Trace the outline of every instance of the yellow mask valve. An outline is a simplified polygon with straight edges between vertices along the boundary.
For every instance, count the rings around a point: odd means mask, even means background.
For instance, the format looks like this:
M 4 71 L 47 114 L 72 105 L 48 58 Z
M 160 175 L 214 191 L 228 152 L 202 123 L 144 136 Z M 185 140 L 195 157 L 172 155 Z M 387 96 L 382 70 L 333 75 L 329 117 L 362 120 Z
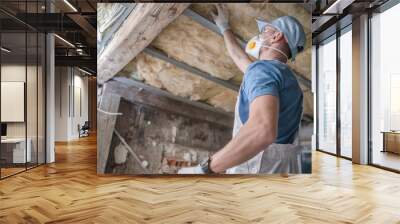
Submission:
M 248 48 L 250 49 L 254 49 L 256 46 L 256 42 L 252 41 L 251 43 L 250 41 Z

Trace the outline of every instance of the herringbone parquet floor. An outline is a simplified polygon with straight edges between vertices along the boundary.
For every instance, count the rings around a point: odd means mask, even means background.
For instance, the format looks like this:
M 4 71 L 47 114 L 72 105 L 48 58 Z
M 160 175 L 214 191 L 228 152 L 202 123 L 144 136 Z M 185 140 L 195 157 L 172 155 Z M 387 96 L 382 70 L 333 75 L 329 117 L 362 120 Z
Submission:
M 55 164 L 40 167 L 7 179 L 0 181 L 0 223 L 210 223 L 380 223 L 400 223 L 400 175 L 372 167 L 353 165 L 348 161 L 318 152 L 313 154 L 313 175 L 297 175 L 286 178 L 278 176 L 250 177 L 191 177 L 187 178 L 167 177 L 134 177 L 96 176 L 96 145 L 95 138 L 91 137 L 80 141 L 57 145 L 56 156 L 57 160 Z

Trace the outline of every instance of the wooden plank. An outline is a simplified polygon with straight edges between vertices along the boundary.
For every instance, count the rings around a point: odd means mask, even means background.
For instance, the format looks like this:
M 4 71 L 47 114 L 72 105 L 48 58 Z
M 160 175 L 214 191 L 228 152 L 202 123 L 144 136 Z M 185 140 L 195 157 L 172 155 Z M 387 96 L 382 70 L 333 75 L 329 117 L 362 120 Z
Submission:
M 117 113 L 118 111 L 120 100 L 120 96 L 116 95 L 109 91 L 109 87 L 106 85 L 104 85 L 103 90 L 103 94 L 100 101 L 99 106 L 100 110 L 98 110 L 97 119 L 97 127 L 98 125 L 97 134 L 98 145 L 97 154 L 97 174 L 104 174 L 108 158 L 114 129 L 117 118 L 118 115 L 114 115 L 106 113 L 105 112 L 113 113 Z
M 98 82 L 101 84 L 113 77 L 139 53 L 152 42 L 155 38 L 163 29 L 183 12 L 190 4 L 188 3 L 166 3 L 162 4 L 152 3 L 138 3 L 134 9 L 101 54 L 98 57 Z
M 229 117 L 233 117 L 233 113 L 224 111 L 224 110 L 217 108 L 216 108 L 205 103 L 190 100 L 186 98 L 174 95 L 168 92 L 155 87 L 149 85 L 139 81 L 135 81 L 135 80 L 123 77 L 116 77 L 112 79 L 114 80 L 125 84 L 130 86 L 134 86 L 141 89 L 144 89 L 149 92 L 153 94 L 154 94 L 167 97 L 190 105 L 196 107 L 210 111 L 210 112 L 219 113 Z
M 131 79 L 120 77 L 116 77 L 107 82 L 108 91 L 121 97 L 131 102 L 137 102 L 160 108 L 171 112 L 176 113 L 193 118 L 202 120 L 222 125 L 228 127 L 232 127 L 233 121 L 233 113 L 229 113 L 202 103 L 188 100 L 181 97 L 175 96 L 170 93 L 137 81 Z
M 98 49 L 97 54 L 100 55 L 104 49 L 103 49 L 107 43 L 111 40 L 114 35 L 130 14 L 135 7 L 137 3 L 123 3 L 116 6 L 115 7 L 117 8 L 112 8 L 108 10 L 116 10 L 113 12 L 109 12 L 112 16 L 107 15 L 106 17 L 110 19 L 110 17 L 118 17 L 110 24 L 102 24 L 103 18 L 102 19 L 100 15 L 98 15 L 98 19 L 97 23 L 99 24 L 97 28 L 99 32 L 98 34 L 97 34 L 99 38 L 97 40 Z M 101 10 L 105 8 L 106 8 L 108 3 L 97 3 L 97 10 Z

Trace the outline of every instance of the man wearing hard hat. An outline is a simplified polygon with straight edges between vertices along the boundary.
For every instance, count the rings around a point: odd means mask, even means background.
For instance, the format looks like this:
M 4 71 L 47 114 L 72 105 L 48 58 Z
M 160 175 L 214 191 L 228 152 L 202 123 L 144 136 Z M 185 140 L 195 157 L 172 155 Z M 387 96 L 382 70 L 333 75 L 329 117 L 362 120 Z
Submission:
M 217 14 L 212 14 L 214 20 L 224 38 L 226 47 L 230 56 L 244 75 L 237 99 L 232 140 L 223 148 L 196 167 L 184 168 L 179 171 L 180 174 L 206 174 L 221 173 L 238 174 L 277 173 L 301 173 L 301 147 L 297 145 L 297 139 L 303 108 L 303 94 L 295 75 L 286 63 L 289 59 L 293 61 L 298 53 L 304 49 L 306 37 L 302 26 L 296 18 L 289 16 L 280 17 L 270 22 L 256 20 L 258 26 L 259 34 L 248 42 L 245 51 L 241 48 L 229 26 L 229 14 L 224 5 L 217 4 Z

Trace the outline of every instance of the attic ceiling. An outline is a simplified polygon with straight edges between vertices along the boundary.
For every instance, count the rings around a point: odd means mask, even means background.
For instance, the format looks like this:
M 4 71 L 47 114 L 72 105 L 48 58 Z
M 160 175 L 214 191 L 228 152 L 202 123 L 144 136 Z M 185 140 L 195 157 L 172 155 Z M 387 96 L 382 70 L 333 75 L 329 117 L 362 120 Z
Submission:
M 161 31 L 159 35 L 151 42 L 151 46 L 163 52 L 171 58 L 203 71 L 213 76 L 240 86 L 243 75 L 230 58 L 224 45 L 223 38 L 200 24 L 186 15 L 182 14 Z M 238 92 L 195 75 L 172 64 L 154 57 L 141 51 L 128 65 L 126 65 L 118 75 L 127 77 L 142 81 L 147 84 L 167 91 L 175 95 L 187 98 L 196 101 L 200 101 L 229 112 L 233 112 Z M 255 18 L 262 18 L 268 21 L 284 15 L 291 15 L 295 17 L 303 24 L 307 37 L 307 44 L 304 52 L 296 57 L 296 62 L 289 62 L 289 66 L 299 75 L 311 81 L 311 16 L 302 4 L 264 3 L 228 3 L 227 7 L 230 13 L 230 25 L 233 31 L 242 39 L 246 41 L 258 33 Z M 211 21 L 210 13 L 214 8 L 214 4 L 191 4 L 189 8 L 203 17 Z M 312 94 L 308 87 L 301 85 L 304 93 L 304 114 L 312 116 L 313 112 L 313 99 Z M 100 4 L 100 7 L 105 6 L 108 4 Z

